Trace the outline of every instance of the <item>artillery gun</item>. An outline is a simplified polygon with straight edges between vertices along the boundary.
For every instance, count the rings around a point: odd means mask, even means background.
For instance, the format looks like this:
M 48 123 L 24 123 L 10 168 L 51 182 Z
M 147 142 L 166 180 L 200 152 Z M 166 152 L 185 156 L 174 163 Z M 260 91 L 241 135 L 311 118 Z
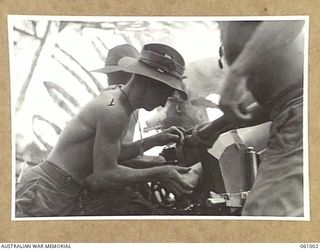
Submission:
M 169 213 L 180 215 L 239 215 L 256 177 L 260 159 L 264 151 L 269 135 L 270 122 L 255 126 L 251 125 L 259 124 L 268 120 L 265 111 L 262 111 L 258 105 L 254 104 L 249 107 L 250 112 L 254 115 L 250 121 L 244 122 L 232 122 L 225 115 L 211 122 L 203 124 L 187 131 L 184 139 L 184 143 L 166 147 L 160 154 L 169 162 L 188 167 L 201 164 L 202 168 L 202 173 L 201 178 L 193 194 L 175 199 L 162 188 L 160 183 L 152 184 L 153 193 L 156 194 L 154 200 L 167 209 Z

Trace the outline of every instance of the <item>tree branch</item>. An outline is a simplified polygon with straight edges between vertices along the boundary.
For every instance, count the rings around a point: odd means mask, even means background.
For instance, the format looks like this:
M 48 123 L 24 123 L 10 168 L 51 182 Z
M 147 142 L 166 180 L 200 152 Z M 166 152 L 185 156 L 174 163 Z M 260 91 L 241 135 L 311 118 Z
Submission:
M 56 46 L 56 47 L 72 61 L 76 63 L 92 80 L 96 86 L 99 91 L 100 91 L 104 88 L 100 83 L 92 74 L 92 73 L 87 70 L 79 61 L 66 51 L 61 48 L 57 43 Z
M 32 34 L 24 30 L 14 27 L 14 29 L 13 27 L 14 31 L 16 31 L 24 35 L 29 36 L 38 40 L 41 40 L 41 38 L 40 38 L 34 34 Z
M 49 21 L 47 25 L 46 30 L 44 35 L 40 40 L 40 44 L 36 52 L 35 51 L 35 56 L 33 61 L 28 75 L 25 81 L 22 86 L 19 97 L 18 97 L 15 110 L 16 112 L 20 110 L 23 103 L 25 99 L 26 93 L 28 88 L 34 72 L 40 56 L 44 44 L 48 36 L 50 29 L 51 25 L 51 21 Z
M 54 59 L 66 70 L 74 77 L 75 77 L 80 84 L 83 84 L 88 92 L 94 97 L 98 96 L 97 95 L 94 91 L 87 83 L 84 79 L 83 80 L 79 74 L 78 74 L 68 66 L 62 62 L 53 55 L 52 56 L 53 60 Z

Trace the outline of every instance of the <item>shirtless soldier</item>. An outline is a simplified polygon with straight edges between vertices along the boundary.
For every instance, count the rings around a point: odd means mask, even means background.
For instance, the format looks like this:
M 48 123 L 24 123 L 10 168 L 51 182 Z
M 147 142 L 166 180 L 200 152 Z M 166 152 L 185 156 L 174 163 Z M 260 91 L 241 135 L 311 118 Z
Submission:
M 225 57 L 230 67 L 223 83 L 224 90 L 221 96 L 220 104 L 225 114 L 235 120 L 247 121 L 251 119 L 252 114 L 248 113 L 244 105 L 247 87 L 260 105 L 270 111 L 272 122 L 268 147 L 259 166 L 257 177 L 243 208 L 242 215 L 269 216 L 303 216 L 303 159 L 302 136 L 303 92 L 303 52 L 304 34 L 303 29 L 304 21 L 269 21 L 259 22 L 246 21 L 242 22 L 220 22 L 221 35 Z
M 22 177 L 21 182 L 17 184 L 16 201 L 16 217 L 38 216 L 95 215 L 122 215 L 157 214 L 157 210 L 139 195 L 131 190 L 129 186 L 140 182 L 159 181 L 171 192 L 178 196 L 192 192 L 193 187 L 184 180 L 183 174 L 188 172 L 189 168 L 167 165 L 141 169 L 135 169 L 118 164 L 138 155 L 142 149 L 146 150 L 156 145 L 164 145 L 171 142 L 178 142 L 182 140 L 183 134 L 178 129 L 164 132 L 154 140 L 146 138 L 141 146 L 141 141 L 123 144 L 122 139 L 126 133 L 130 116 L 136 109 L 143 108 L 149 111 L 159 106 L 164 106 L 169 96 L 178 91 L 182 99 L 186 99 L 187 95 L 184 90 L 182 81 L 184 69 L 184 61 L 181 55 L 171 47 L 161 44 L 147 44 L 143 48 L 138 58 L 124 57 L 119 63 L 126 72 L 134 74 L 128 83 L 123 87 L 105 91 L 84 107 L 68 124 L 61 134 L 56 145 L 44 162 L 27 170 Z
M 139 54 L 136 48 L 129 44 L 122 44 L 114 47 L 109 50 L 106 58 L 104 67 L 91 71 L 93 72 L 102 73 L 107 75 L 108 85 L 107 89 L 114 89 L 121 85 L 125 85 L 130 79 L 133 74 L 123 71 L 123 67 L 119 65 L 119 61 L 124 57 L 138 58 Z M 138 155 L 138 156 L 129 160 L 125 162 L 121 162 L 122 165 L 128 166 L 136 168 L 142 168 L 160 165 L 165 161 L 164 157 L 157 155 L 159 156 Z M 139 110 L 132 113 L 129 121 L 126 134 L 122 140 L 123 143 L 128 143 L 133 141 L 135 129 L 139 115 Z M 153 136 L 147 140 L 156 140 L 155 143 L 151 142 L 156 145 L 158 136 L 162 136 L 162 133 Z M 167 132 L 172 133 L 172 130 L 177 130 L 177 127 L 169 127 Z

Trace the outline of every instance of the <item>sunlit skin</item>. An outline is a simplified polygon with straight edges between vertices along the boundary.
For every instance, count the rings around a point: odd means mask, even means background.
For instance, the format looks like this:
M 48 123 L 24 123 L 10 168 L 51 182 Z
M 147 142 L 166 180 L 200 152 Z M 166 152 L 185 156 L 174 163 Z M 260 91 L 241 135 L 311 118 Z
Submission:
M 303 44 L 304 40 L 303 31 L 303 22 L 266 21 L 261 23 L 257 26 L 256 22 L 249 23 L 247 22 L 234 22 L 231 26 L 228 22 L 220 24 L 224 46 L 225 56 L 230 66 L 228 73 L 221 84 L 223 88 L 220 105 L 228 116 L 238 119 L 246 120 L 251 119 L 251 114 L 246 112 L 246 110 L 241 108 L 241 104 L 245 102 L 245 100 L 248 95 L 247 86 L 249 89 L 256 88 L 254 92 L 258 101 L 266 97 L 272 100 L 277 94 L 303 79 Z M 250 42 L 246 41 L 251 37 Z
M 299 217 L 304 215 L 303 182 L 303 140 L 302 131 L 303 121 L 302 116 L 303 98 L 302 94 L 303 90 L 304 40 L 304 21 L 289 21 L 237 22 L 230 22 L 221 27 L 222 39 L 227 60 L 231 64 L 228 72 L 222 84 L 224 88 L 220 104 L 226 116 L 235 120 L 250 120 L 253 115 L 245 109 L 243 105 L 248 87 L 261 106 L 270 108 L 272 121 L 267 148 L 263 154 L 255 180 L 241 212 L 245 216 L 280 216 Z
M 165 107 L 168 97 L 172 97 L 174 93 L 174 89 L 170 88 L 165 85 L 161 84 L 155 80 L 148 78 L 147 81 L 147 92 L 155 92 L 150 95 L 155 95 L 158 97 L 149 100 L 145 100 L 146 104 L 150 103 L 149 107 L 145 107 L 146 110 L 150 111 L 159 106 Z M 139 156 L 124 162 L 124 165 L 136 168 L 142 168 L 155 166 L 162 165 L 165 160 L 165 157 L 159 155 L 155 156 L 145 156 Z M 196 166 L 192 166 L 190 172 L 183 174 L 183 178 L 190 184 L 194 186 L 198 183 L 200 178 L 202 174 L 202 169 L 201 164 L 197 164 Z M 109 85 L 117 85 L 121 82 L 128 82 L 133 74 L 127 73 L 123 71 L 107 73 Z M 138 109 L 133 116 L 131 115 L 126 134 L 123 141 L 127 142 L 131 142 L 135 128 L 137 116 L 138 116 Z M 169 131 L 175 129 L 174 127 L 168 129 Z M 155 140 L 157 138 L 153 137 Z M 181 127 L 178 128 L 181 130 Z
M 138 75 L 134 75 L 128 83 L 122 87 L 123 93 L 117 88 L 103 92 L 96 98 L 87 104 L 68 124 L 60 136 L 56 145 L 48 157 L 48 160 L 69 172 L 75 180 L 81 183 L 88 183 L 93 190 L 126 186 L 143 181 L 160 181 L 171 192 L 177 195 L 192 193 L 193 186 L 184 181 L 182 174 L 187 172 L 191 169 L 177 166 L 166 165 L 143 169 L 133 169 L 119 164 L 119 163 L 137 156 L 140 152 L 140 142 L 126 143 L 121 143 L 126 132 L 130 116 L 134 110 L 141 108 L 151 110 L 160 105 L 164 105 L 168 97 L 173 94 L 173 89 L 162 83 L 151 81 L 146 77 Z M 172 142 L 180 142 L 183 136 L 182 132 L 178 129 L 173 127 L 157 135 L 157 139 L 150 137 L 145 139 L 143 146 L 144 150 L 157 146 L 165 145 Z M 108 105 L 113 100 L 114 106 Z

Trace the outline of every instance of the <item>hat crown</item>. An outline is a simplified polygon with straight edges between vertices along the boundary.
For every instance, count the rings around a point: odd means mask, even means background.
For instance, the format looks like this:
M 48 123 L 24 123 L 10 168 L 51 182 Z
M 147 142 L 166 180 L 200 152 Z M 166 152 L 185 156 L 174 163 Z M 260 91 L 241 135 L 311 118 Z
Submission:
M 179 79 L 182 79 L 185 68 L 185 63 L 183 57 L 176 50 L 169 46 L 163 44 L 154 43 L 150 44 L 146 44 L 143 48 L 138 58 L 138 60 L 149 66 L 154 67 L 158 71 L 162 73 L 167 73 Z
M 121 66 L 123 71 L 130 73 L 141 75 L 154 79 L 161 83 L 163 83 L 176 90 L 183 101 L 188 98 L 183 81 L 184 76 L 185 64 L 184 60 L 180 53 L 171 47 L 164 44 L 154 43 L 143 45 L 142 50 L 137 59 L 130 57 L 123 57 L 119 62 L 119 66 Z
M 105 61 L 105 66 L 118 66 L 118 61 L 119 63 L 120 59 L 127 56 L 128 57 L 138 58 L 139 53 L 138 52 L 136 48 L 129 44 L 122 44 L 124 45 L 120 45 L 116 46 L 109 50 L 108 54 Z

